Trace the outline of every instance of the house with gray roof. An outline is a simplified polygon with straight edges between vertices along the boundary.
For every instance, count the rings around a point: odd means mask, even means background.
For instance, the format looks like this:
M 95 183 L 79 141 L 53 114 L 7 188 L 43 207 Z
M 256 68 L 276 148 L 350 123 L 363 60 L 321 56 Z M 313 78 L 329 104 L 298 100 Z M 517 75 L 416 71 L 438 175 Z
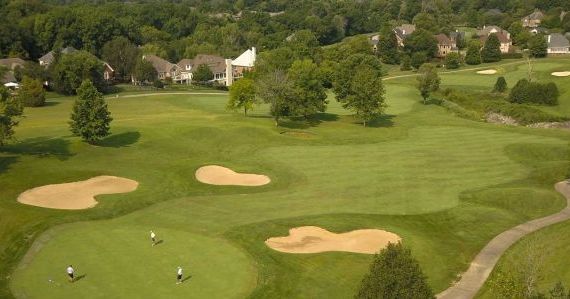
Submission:
M 535 10 L 534 12 L 529 15 L 522 18 L 521 20 L 523 27 L 531 28 L 535 28 L 539 26 L 540 26 L 542 19 L 544 19 L 544 14 L 539 10 Z
M 0 83 L 4 84 L 7 83 L 16 83 L 17 81 L 14 75 L 14 70 L 18 67 L 19 67 L 23 68 L 25 64 L 25 61 L 19 58 L 8 58 L 4 59 L 0 59 L 0 67 L 5 69 L 5 71 L 2 77 L 0 77 Z
M 155 70 L 157 71 L 159 80 L 164 80 L 171 79 L 174 81 L 178 81 L 181 70 L 179 66 L 168 61 L 162 58 L 155 55 L 143 55 L 142 59 L 151 63 Z
M 399 26 L 394 28 L 393 30 L 396 36 L 397 41 L 399 46 L 402 47 L 404 46 L 404 40 L 416 30 L 416 29 L 415 25 L 411 24 L 403 24 Z
M 53 62 L 55 52 L 53 51 L 51 51 L 46 54 L 38 59 L 40 65 L 46 67 Z M 61 50 L 61 54 L 67 54 L 72 53 L 78 51 L 78 50 L 73 47 L 69 46 L 62 49 Z
M 563 35 L 559 33 L 554 33 L 547 36 L 547 41 L 548 45 L 547 52 L 549 54 L 570 54 L 570 41 Z

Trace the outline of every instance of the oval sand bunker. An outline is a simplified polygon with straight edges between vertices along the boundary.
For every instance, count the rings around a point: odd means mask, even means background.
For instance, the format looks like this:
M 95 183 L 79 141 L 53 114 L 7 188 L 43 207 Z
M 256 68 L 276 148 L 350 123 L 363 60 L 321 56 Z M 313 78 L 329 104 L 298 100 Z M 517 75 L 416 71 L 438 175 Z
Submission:
M 203 183 L 215 185 L 226 185 L 249 186 L 261 186 L 270 183 L 270 178 L 264 175 L 242 173 L 238 173 L 228 168 L 215 165 L 207 165 L 209 166 L 204 166 L 198 169 L 195 174 L 197 180 Z
M 552 76 L 561 77 L 565 77 L 570 76 L 570 71 L 566 71 L 562 72 L 555 72 L 551 73 Z
M 340 251 L 370 254 L 374 254 L 384 248 L 390 243 L 398 243 L 401 239 L 399 236 L 393 233 L 382 230 L 374 229 L 365 229 L 336 234 L 319 227 L 311 226 L 297 227 L 289 230 L 289 236 L 270 238 L 264 242 L 269 247 L 280 252 L 291 253 L 316 253 L 332 251 Z
M 486 75 L 496 74 L 498 70 L 490 69 L 488 70 L 477 71 L 477 74 L 481 74 Z
M 93 207 L 98 203 L 94 197 L 101 194 L 111 194 L 132 192 L 137 189 L 138 185 L 136 181 L 124 178 L 112 176 L 98 176 L 87 180 L 69 183 L 55 184 L 38 187 L 23 192 L 18 198 L 18 202 L 30 205 L 47 208 L 72 210 L 85 209 Z

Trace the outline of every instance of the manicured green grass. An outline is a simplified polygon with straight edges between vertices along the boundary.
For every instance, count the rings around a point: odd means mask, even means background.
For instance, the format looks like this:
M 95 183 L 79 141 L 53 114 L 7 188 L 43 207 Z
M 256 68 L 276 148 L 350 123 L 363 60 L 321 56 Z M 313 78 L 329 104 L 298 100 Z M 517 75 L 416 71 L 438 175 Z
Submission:
M 109 99 L 113 120 L 113 134 L 98 146 L 87 145 L 70 136 L 67 125 L 72 98 L 57 99 L 47 107 L 29 109 L 16 134 L 21 141 L 2 150 L 0 157 L 0 276 L 8 276 L 38 232 L 56 224 L 84 220 L 78 224 L 65 225 L 48 232 L 3 285 L 0 297 L 8 294 L 7 281 L 16 296 L 29 298 L 96 297 L 139 297 L 151 294 L 153 298 L 192 297 L 226 298 L 230 296 L 262 298 L 345 298 L 353 296 L 372 256 L 342 252 L 300 255 L 280 253 L 267 248 L 263 242 L 269 237 L 286 235 L 290 227 L 316 225 L 336 232 L 379 227 L 399 234 L 418 259 L 436 292 L 445 289 L 492 237 L 519 223 L 558 211 L 566 202 L 551 186 L 566 177 L 570 167 L 568 141 L 569 133 L 561 131 L 502 127 L 455 118 L 438 106 L 420 104 L 413 77 L 386 82 L 389 113 L 365 129 L 332 99 L 329 111 L 308 121 L 287 121 L 275 128 L 263 105 L 248 117 L 225 111 L 226 95 L 166 95 Z M 98 196 L 99 206 L 85 211 L 58 211 L 19 205 L 15 199 L 24 190 L 41 185 L 80 180 L 103 174 L 122 176 L 141 182 L 138 190 L 128 194 Z M 204 185 L 194 180 L 194 170 L 205 164 L 221 164 L 237 171 L 269 174 L 273 183 L 262 187 L 225 187 Z M 64 284 L 66 265 L 72 263 L 85 277 L 73 285 Z M 175 267 L 181 264 L 193 277 L 180 286 L 174 285 Z M 153 228 L 165 242 L 154 248 L 149 247 L 148 231 Z M 50 278 L 62 283 L 61 288 L 47 282 Z M 281 134 L 293 131 L 304 135 Z

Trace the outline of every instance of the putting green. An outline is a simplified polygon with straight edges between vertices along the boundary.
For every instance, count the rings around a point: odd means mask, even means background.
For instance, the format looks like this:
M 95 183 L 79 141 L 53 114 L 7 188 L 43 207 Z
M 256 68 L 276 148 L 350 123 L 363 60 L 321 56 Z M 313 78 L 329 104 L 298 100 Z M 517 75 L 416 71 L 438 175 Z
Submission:
M 256 272 L 246 254 L 222 239 L 213 238 L 191 233 L 158 227 L 152 227 L 161 241 L 155 247 L 151 246 L 148 227 L 128 226 L 115 227 L 112 221 L 101 225 L 91 226 L 80 224 L 58 229 L 57 233 L 42 249 L 38 254 L 21 265 L 14 275 L 12 288 L 16 296 L 22 298 L 132 298 L 135 293 L 138 298 L 242 298 L 255 286 Z M 64 271 L 69 263 L 75 267 L 78 280 L 74 283 L 69 283 Z M 176 270 L 179 265 L 184 269 L 184 283 L 176 285 Z M 78 228 L 82 234 L 76 234 Z

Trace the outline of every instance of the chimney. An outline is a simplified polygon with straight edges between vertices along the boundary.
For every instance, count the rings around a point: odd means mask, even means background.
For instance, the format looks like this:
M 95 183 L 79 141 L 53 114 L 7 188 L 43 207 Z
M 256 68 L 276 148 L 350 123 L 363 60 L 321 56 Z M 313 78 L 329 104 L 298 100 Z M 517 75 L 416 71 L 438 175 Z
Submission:
M 231 86 L 233 83 L 233 72 L 232 59 L 225 59 L 226 67 L 226 81 L 225 79 L 226 86 Z
M 551 35 L 548 35 L 547 38 L 547 42 L 550 43 L 551 39 Z
M 255 66 L 256 56 L 256 49 L 257 48 L 253 47 L 251 49 L 253 56 L 252 54 L 253 61 L 252 61 Z

